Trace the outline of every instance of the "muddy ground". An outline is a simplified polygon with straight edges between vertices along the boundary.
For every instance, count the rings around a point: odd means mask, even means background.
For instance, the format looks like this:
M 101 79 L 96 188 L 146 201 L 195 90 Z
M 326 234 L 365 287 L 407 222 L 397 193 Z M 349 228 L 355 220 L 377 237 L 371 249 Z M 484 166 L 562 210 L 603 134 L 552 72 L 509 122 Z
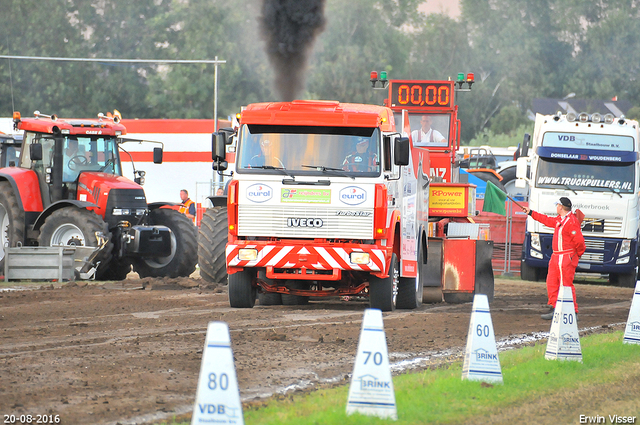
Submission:
M 154 423 L 177 416 L 187 417 L 193 406 L 207 323 L 214 320 L 229 323 L 242 401 L 254 405 L 271 396 L 348 382 L 356 350 L 362 315 L 367 304 L 361 300 L 343 301 L 336 299 L 312 302 L 305 306 L 257 306 L 252 309 L 233 309 L 228 306 L 226 287 L 205 284 L 200 278 L 176 279 L 130 279 L 120 282 L 31 285 L 25 289 L 0 292 L 0 415 L 43 414 L 60 416 L 62 424 L 131 424 Z M 428 304 L 415 311 L 399 311 L 383 314 L 390 355 L 395 374 L 413 367 L 422 368 L 457 357 L 464 350 L 472 305 Z M 546 303 L 545 284 L 498 278 L 491 313 L 498 346 L 515 345 L 542 338 L 551 325 L 539 317 Z M 580 309 L 579 328 L 585 333 L 624 329 L 634 289 L 584 284 L 576 284 Z

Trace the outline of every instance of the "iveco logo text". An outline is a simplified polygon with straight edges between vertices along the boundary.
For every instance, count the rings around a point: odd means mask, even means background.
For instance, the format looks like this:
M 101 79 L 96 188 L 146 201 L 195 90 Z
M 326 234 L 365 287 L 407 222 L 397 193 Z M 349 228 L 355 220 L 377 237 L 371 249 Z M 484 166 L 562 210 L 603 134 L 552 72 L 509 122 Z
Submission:
M 308 227 L 319 228 L 323 226 L 323 220 L 318 218 L 287 218 L 287 227 Z
M 351 205 L 357 205 L 362 203 L 366 201 L 367 197 L 366 191 L 359 187 L 354 186 L 346 187 L 339 192 L 339 197 L 340 201 L 346 204 Z
M 271 187 L 261 184 L 253 184 L 247 188 L 247 192 L 246 193 L 247 199 L 253 202 L 260 203 L 265 202 L 271 199 L 273 195 L 273 191 Z

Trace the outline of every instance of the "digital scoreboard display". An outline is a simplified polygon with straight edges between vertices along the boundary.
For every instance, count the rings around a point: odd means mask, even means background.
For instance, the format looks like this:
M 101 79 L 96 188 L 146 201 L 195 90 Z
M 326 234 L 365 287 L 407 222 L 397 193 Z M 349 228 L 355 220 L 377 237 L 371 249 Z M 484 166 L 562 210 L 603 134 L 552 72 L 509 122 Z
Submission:
M 389 86 L 390 107 L 401 107 L 404 109 L 408 109 L 412 107 L 419 108 L 451 108 L 453 105 L 454 81 L 419 81 L 411 80 L 405 81 L 395 80 L 391 80 Z

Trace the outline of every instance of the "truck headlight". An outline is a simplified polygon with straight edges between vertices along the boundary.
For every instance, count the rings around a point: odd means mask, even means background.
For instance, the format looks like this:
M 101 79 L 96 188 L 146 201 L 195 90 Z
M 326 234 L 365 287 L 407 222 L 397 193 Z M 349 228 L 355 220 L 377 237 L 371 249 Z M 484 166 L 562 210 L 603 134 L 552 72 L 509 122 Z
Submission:
M 543 257 L 542 253 L 533 249 L 530 250 L 530 255 L 535 258 L 539 259 L 543 259 Z
M 616 264 L 627 264 L 629 262 L 630 258 L 629 256 L 625 256 L 625 257 L 617 259 L 616 262 Z
M 127 208 L 115 208 L 111 211 L 114 216 L 131 215 L 131 210 Z
M 623 256 L 629 254 L 630 250 L 631 242 L 631 240 L 623 240 L 621 246 L 619 254 L 619 256 Z
M 258 253 L 257 249 L 251 248 L 243 248 L 238 250 L 238 256 L 239 260 L 248 261 L 256 260 L 258 255 Z
M 531 247 L 537 250 L 537 251 L 541 251 L 540 236 L 540 235 L 536 233 L 532 233 L 531 236 Z
M 370 254 L 365 252 L 351 252 L 350 255 L 350 259 L 351 263 L 358 264 L 368 264 L 370 260 Z

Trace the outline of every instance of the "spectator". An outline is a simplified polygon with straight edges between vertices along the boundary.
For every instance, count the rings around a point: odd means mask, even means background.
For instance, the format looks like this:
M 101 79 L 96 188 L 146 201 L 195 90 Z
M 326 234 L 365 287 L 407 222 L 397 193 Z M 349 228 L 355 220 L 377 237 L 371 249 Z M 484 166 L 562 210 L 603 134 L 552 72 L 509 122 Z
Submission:
M 180 190 L 181 206 L 179 212 L 184 214 L 193 221 L 195 220 L 196 210 L 196 206 L 193 201 L 189 199 L 188 191 L 185 189 Z

